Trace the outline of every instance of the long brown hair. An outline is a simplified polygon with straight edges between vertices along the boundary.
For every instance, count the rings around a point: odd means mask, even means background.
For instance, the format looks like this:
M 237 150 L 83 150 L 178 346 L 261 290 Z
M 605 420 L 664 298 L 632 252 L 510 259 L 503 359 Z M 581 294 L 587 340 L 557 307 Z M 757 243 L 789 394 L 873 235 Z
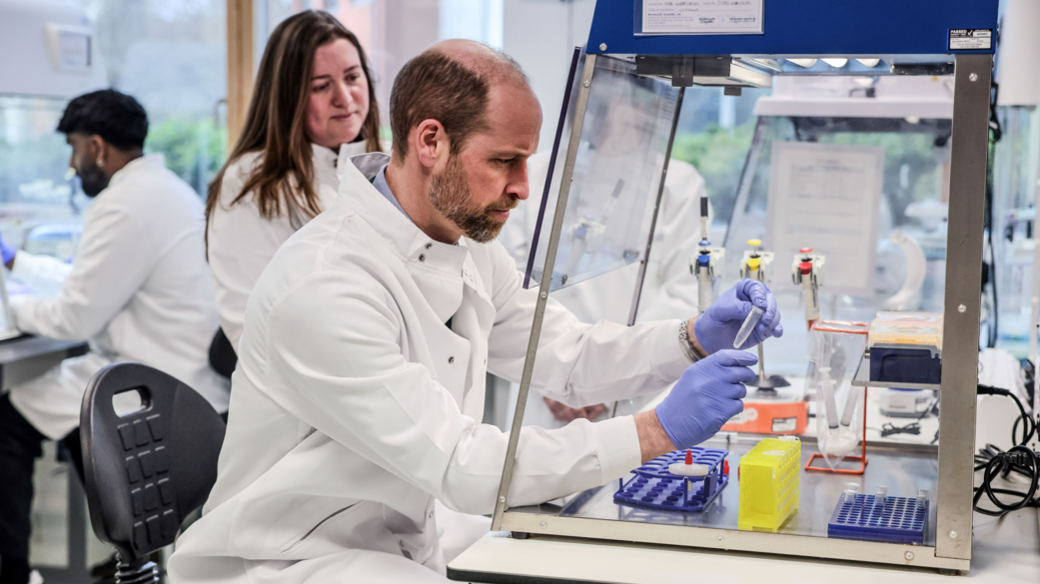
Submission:
M 206 210 L 207 219 L 211 219 L 219 203 L 222 179 L 229 166 L 247 153 L 262 152 L 262 159 L 230 204 L 236 204 L 254 190 L 261 217 L 268 219 L 287 213 L 294 221 L 301 217 L 313 217 L 322 211 L 313 182 L 314 174 L 311 146 L 305 134 L 305 116 L 315 53 L 318 48 L 338 39 L 346 39 L 355 47 L 360 57 L 360 64 L 368 84 L 369 110 L 359 135 L 366 143 L 368 152 L 381 151 L 379 140 L 380 118 L 375 91 L 365 53 L 356 36 L 330 14 L 320 11 L 306 10 L 287 19 L 277 26 L 271 35 L 263 55 L 242 133 L 228 159 L 209 186 Z

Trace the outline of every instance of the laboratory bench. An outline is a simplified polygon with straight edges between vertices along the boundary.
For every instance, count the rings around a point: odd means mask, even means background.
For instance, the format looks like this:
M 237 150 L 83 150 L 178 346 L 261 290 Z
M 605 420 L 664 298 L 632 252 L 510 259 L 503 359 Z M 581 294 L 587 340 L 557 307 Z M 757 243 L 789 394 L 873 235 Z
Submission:
M 60 363 L 65 359 L 82 355 L 88 351 L 88 345 L 81 341 L 66 341 L 28 335 L 0 341 L 0 392 L 6 392 L 14 386 L 39 376 Z M 86 554 L 88 522 L 85 495 L 74 472 L 66 472 L 67 485 L 66 494 L 67 514 L 66 518 L 67 560 L 63 567 L 44 567 L 39 570 L 46 582 L 89 582 Z
M 739 584 L 801 584 L 817 582 L 840 582 L 844 584 L 907 584 L 925 582 L 951 582 L 950 577 L 930 569 L 702 549 L 576 539 L 533 535 L 527 540 L 514 539 L 504 531 L 487 535 L 449 564 L 448 575 L 450 580 L 488 584 L 552 584 L 568 582 L 599 582 L 615 584 L 656 584 L 664 582 L 721 582 Z M 1032 507 L 1007 514 L 1002 520 L 975 513 L 971 569 L 965 577 L 973 582 L 1006 584 L 1040 582 L 1040 514 Z
M 41 375 L 65 359 L 85 354 L 89 348 L 84 341 L 66 341 L 28 335 L 0 341 L 0 392 L 5 392 L 14 386 Z

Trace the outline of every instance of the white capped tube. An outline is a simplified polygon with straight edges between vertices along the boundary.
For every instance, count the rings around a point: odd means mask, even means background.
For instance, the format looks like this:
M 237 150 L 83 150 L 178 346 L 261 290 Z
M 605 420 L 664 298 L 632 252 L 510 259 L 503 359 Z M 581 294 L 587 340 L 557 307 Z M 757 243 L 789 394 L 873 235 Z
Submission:
M 753 306 L 751 311 L 745 319 L 736 336 L 733 344 L 734 348 L 739 349 L 747 340 L 751 333 L 761 320 L 764 311 L 757 307 Z
M 863 387 L 851 386 L 847 396 L 840 422 L 840 424 L 846 428 L 850 426 L 859 401 L 863 392 Z
M 826 411 L 828 427 L 833 430 L 838 428 L 839 422 L 835 397 L 835 390 L 834 383 L 830 376 L 831 367 L 820 367 L 818 370 L 821 376 L 820 380 Z

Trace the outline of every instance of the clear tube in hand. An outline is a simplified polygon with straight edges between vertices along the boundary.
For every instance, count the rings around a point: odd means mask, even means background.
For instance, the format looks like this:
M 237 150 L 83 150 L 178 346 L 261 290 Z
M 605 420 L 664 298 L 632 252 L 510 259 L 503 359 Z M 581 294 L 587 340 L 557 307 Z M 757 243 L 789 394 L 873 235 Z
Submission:
M 747 340 L 751 333 L 761 320 L 764 311 L 757 307 L 753 306 L 751 311 L 744 321 L 735 338 L 733 345 L 734 349 L 739 349 Z

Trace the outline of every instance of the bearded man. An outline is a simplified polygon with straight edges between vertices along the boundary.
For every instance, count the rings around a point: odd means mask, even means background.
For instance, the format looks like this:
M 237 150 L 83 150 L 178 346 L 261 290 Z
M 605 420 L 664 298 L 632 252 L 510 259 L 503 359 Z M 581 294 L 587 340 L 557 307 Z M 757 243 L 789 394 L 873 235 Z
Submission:
M 521 375 L 538 292 L 524 289 L 512 258 L 494 239 L 516 205 L 528 197 L 526 159 L 536 151 L 542 112 L 526 78 L 514 60 L 479 43 L 455 40 L 438 43 L 405 65 L 395 80 L 390 104 L 394 146 L 392 158 L 376 153 L 355 158 L 343 172 L 338 200 L 281 246 L 249 298 L 231 397 L 231 410 L 216 483 L 200 519 L 180 539 L 168 569 L 174 583 L 445 582 L 445 565 L 459 549 L 445 549 L 435 503 L 476 516 L 493 512 L 509 435 L 481 422 L 486 371 L 517 381 Z M 678 384 L 656 410 L 594 423 L 582 419 L 554 431 L 525 426 L 521 434 L 508 502 L 512 506 L 540 503 L 618 479 L 651 458 L 704 441 L 742 409 L 743 384 L 754 378 L 752 354 L 728 349 L 752 303 L 769 310 L 753 341 L 781 333 L 774 299 L 764 285 L 747 282 L 698 319 L 666 321 L 626 327 L 607 322 L 583 324 L 551 298 L 547 307 L 533 383 L 556 399 L 574 407 L 616 400 Z

